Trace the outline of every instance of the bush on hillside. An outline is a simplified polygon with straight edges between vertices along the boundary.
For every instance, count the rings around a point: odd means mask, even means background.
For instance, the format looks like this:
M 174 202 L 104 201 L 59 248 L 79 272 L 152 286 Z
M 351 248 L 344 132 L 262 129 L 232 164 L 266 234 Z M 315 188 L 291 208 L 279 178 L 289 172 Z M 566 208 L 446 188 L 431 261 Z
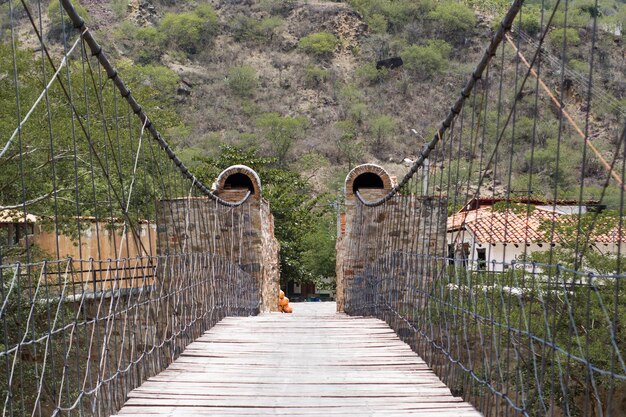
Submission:
M 305 70 L 305 82 L 308 87 L 317 88 L 323 83 L 327 81 L 329 77 L 329 71 L 321 67 L 316 66 L 312 65 L 308 65 Z
M 261 5 L 266 11 L 273 15 L 277 15 L 286 16 L 294 9 L 297 3 L 297 0 L 262 0 Z
M 193 54 L 197 52 L 198 48 L 211 41 L 218 31 L 218 17 L 209 4 L 199 6 L 191 12 L 179 13 L 167 13 L 163 18 L 160 24 L 160 29 L 169 47 L 178 48 L 188 53 Z
M 226 81 L 227 85 L 234 94 L 240 97 L 247 97 L 252 96 L 258 84 L 257 75 L 255 69 L 247 64 L 230 68 Z
M 385 23 L 385 29 L 392 33 L 400 33 L 408 23 L 416 19 L 420 19 L 424 15 L 432 8 L 432 0 L 396 0 L 392 1 L 384 0 L 349 0 L 348 2 L 363 15 L 371 27 L 373 21 L 377 29 L 372 31 L 378 34 L 382 26 L 383 18 Z
M 299 42 L 299 47 L 305 52 L 320 57 L 328 57 L 335 49 L 338 46 L 339 42 L 338 38 L 334 35 L 328 32 L 317 32 L 303 37 Z
M 428 13 L 428 17 L 432 20 L 435 30 L 439 33 L 443 35 L 446 39 L 453 40 L 461 38 L 467 35 L 476 25 L 476 19 L 473 10 L 464 4 L 450 1 L 444 1 L 436 5 L 435 8 Z
M 523 9 L 520 23 L 518 18 L 515 22 L 520 24 L 522 29 L 523 30 L 530 35 L 533 36 L 537 34 L 541 31 L 541 9 L 538 7 L 527 7 Z
M 284 166 L 287 160 L 288 155 L 295 142 L 303 138 L 305 131 L 308 126 L 308 120 L 304 117 L 299 117 L 283 116 L 278 113 L 272 112 L 270 113 L 265 113 L 257 119 L 257 127 L 263 131 L 265 138 L 269 143 L 272 149 L 272 156 L 275 157 L 279 166 Z
M 340 120 L 335 123 L 335 129 L 337 133 L 336 143 L 338 155 L 341 161 L 345 161 L 348 165 L 348 169 L 352 169 L 354 165 L 363 158 L 365 151 L 363 144 L 363 141 L 358 138 L 356 124 L 351 120 Z
M 370 142 L 374 153 L 380 156 L 380 154 L 386 146 L 389 140 L 394 134 L 396 130 L 396 122 L 394 118 L 388 115 L 381 114 L 383 115 L 378 115 L 372 118 L 368 122 L 368 129 L 370 136 Z
M 368 18 L 367 22 L 369 29 L 372 33 L 382 34 L 387 32 L 387 29 L 389 24 L 387 20 L 384 15 L 378 14 L 374 14 Z
M 165 40 L 163 33 L 155 27 L 151 26 L 148 26 L 137 29 L 135 36 L 138 41 L 141 44 L 136 53 L 137 59 L 140 63 L 150 63 L 159 59 L 162 53 L 162 45 Z
M 383 81 L 387 78 L 389 71 L 387 68 L 383 67 L 381 69 L 377 69 L 375 63 L 367 63 L 356 69 L 355 73 L 358 78 L 365 84 L 372 85 L 377 84 Z
M 560 28 L 551 31 L 548 36 L 551 43 L 554 48 L 559 49 L 563 48 L 563 44 L 565 41 L 566 47 L 575 46 L 579 45 L 581 40 L 579 34 L 575 29 L 569 28 L 566 29 Z
M 50 20 L 50 24 L 49 35 L 54 38 L 61 38 L 65 32 L 66 37 L 70 35 L 75 31 L 73 24 L 65 11 L 61 6 L 59 0 L 52 0 L 48 7 L 48 16 Z M 80 16 L 85 22 L 89 22 L 89 17 L 85 8 L 80 5 L 77 1 L 71 1 Z
M 274 38 L 275 32 L 284 22 L 282 18 L 275 16 L 259 20 L 252 17 L 243 16 L 239 15 L 230 22 L 229 26 L 235 40 L 239 42 L 253 41 L 257 42 L 270 41 Z
M 422 79 L 428 79 L 444 70 L 447 67 L 449 55 L 452 49 L 450 45 L 443 41 L 436 41 L 430 40 L 427 45 L 412 45 L 405 48 L 401 51 L 401 56 L 404 62 L 404 67 L 415 76 Z

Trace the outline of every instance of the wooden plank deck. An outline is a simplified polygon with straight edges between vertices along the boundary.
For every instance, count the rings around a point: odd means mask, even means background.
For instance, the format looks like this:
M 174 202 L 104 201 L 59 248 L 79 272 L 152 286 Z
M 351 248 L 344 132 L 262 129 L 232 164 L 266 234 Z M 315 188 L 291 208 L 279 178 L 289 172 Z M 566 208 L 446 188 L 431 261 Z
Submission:
M 384 322 L 372 318 L 352 317 L 335 312 L 335 303 L 295 303 L 292 315 L 275 313 L 245 318 L 226 318 L 187 348 L 180 358 L 167 369 L 130 393 L 128 401 L 117 415 L 138 417 L 145 416 L 377 416 L 393 417 L 398 416 L 473 417 L 481 415 L 471 405 L 451 395 L 449 390 L 426 365 Z

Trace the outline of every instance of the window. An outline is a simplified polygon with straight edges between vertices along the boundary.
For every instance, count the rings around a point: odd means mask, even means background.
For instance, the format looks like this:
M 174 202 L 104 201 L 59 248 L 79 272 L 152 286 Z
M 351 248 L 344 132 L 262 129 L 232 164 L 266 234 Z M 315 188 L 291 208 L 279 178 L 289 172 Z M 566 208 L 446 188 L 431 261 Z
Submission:
M 448 265 L 454 265 L 454 255 L 455 257 L 454 250 L 454 244 L 448 244 L 448 256 L 447 254 L 448 260 Z
M 477 254 L 477 258 L 478 268 L 480 270 L 487 270 L 486 248 L 477 248 L 476 250 Z
M 27 234 L 33 234 L 34 229 L 33 225 L 29 224 L 14 223 L 12 224 L 8 224 L 7 235 L 7 240 L 9 245 L 18 245 L 21 239 L 24 239 Z

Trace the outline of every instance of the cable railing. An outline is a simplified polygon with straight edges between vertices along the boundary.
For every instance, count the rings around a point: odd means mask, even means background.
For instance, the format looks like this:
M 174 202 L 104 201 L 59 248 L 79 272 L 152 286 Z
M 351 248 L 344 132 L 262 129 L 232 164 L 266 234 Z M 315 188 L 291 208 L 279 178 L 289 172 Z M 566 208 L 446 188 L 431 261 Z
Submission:
M 462 98 L 445 119 L 445 124 L 398 185 L 382 167 L 367 165 L 355 168 L 346 179 L 345 219 L 339 234 L 337 271 L 341 306 L 347 314 L 377 317 L 385 321 L 418 353 L 449 387 L 452 393 L 469 401 L 486 416 L 620 416 L 624 411 L 622 399 L 626 390 L 626 296 L 623 254 L 626 247 L 624 196 L 626 127 L 622 119 L 602 116 L 608 111 L 624 112 L 598 88 L 598 44 L 607 33 L 597 30 L 595 17 L 574 51 L 590 64 L 587 74 L 574 74 L 564 66 L 573 51 L 565 30 L 562 44 L 551 46 L 561 51 L 559 61 L 546 54 L 544 42 L 549 31 L 568 28 L 564 2 L 542 4 L 545 30 L 532 40 L 519 30 L 509 31 L 508 22 L 517 22 L 515 4 L 492 41 L 481 70 L 468 75 L 473 82 L 471 89 L 463 88 Z M 578 107 L 572 116 L 565 88 L 560 88 L 569 76 L 576 82 Z
M 188 345 L 225 316 L 257 315 L 261 306 L 258 251 L 252 250 L 251 190 L 239 201 L 227 201 L 214 194 L 184 166 L 137 101 L 142 85 L 132 93 L 123 80 L 125 73 L 115 69 L 69 1 L 62 0 L 58 5 L 63 35 L 55 41 L 44 36 L 43 2 L 10 2 L 2 7 L 3 34 L 0 39 L 0 126 L 0 201 L 0 396 L 2 416 L 109 416 L 121 408 L 131 390 L 172 363 Z M 159 120 L 160 106 L 154 100 L 145 106 L 155 113 L 152 120 Z

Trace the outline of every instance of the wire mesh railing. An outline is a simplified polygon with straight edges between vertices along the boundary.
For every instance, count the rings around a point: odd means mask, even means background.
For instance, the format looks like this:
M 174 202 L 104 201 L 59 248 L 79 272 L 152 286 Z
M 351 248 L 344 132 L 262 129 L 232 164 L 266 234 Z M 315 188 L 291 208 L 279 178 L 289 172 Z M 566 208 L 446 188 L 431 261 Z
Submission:
M 351 315 L 370 315 L 383 319 L 420 354 L 454 393 L 473 403 L 485 416 L 623 416 L 626 390 L 626 340 L 624 332 L 626 309 L 623 262 L 624 234 L 625 121 L 614 99 L 609 102 L 594 85 L 604 69 L 598 67 L 599 43 L 614 36 L 598 28 L 596 15 L 591 14 L 584 35 L 568 26 L 569 1 L 540 3 L 540 33 L 531 41 L 521 30 L 511 32 L 529 13 L 523 2 L 515 2 L 450 112 L 403 179 L 396 185 L 382 168 L 358 167 L 347 177 L 345 215 L 338 245 L 338 272 L 344 310 Z M 587 74 L 576 76 L 576 95 L 568 92 L 566 63 L 573 56 L 589 64 Z M 546 48 L 559 51 L 560 61 L 546 54 Z M 379 175 L 382 181 L 371 181 L 370 174 Z
M 250 191 L 240 202 L 226 202 L 215 195 L 183 165 L 137 101 L 142 97 L 155 120 L 171 117 L 159 104 L 159 93 L 142 94 L 142 84 L 135 83 L 133 94 L 121 78 L 133 68 L 117 71 L 69 1 L 55 2 L 3 1 L 0 22 L 0 367 L 0 393 L 2 416 L 36 416 L 111 415 L 122 406 L 129 391 L 168 366 L 188 344 L 226 315 L 257 315 L 260 305 L 259 279 L 250 268 L 259 262 L 249 240 L 251 225 Z M 52 37 L 50 24 L 62 33 Z

